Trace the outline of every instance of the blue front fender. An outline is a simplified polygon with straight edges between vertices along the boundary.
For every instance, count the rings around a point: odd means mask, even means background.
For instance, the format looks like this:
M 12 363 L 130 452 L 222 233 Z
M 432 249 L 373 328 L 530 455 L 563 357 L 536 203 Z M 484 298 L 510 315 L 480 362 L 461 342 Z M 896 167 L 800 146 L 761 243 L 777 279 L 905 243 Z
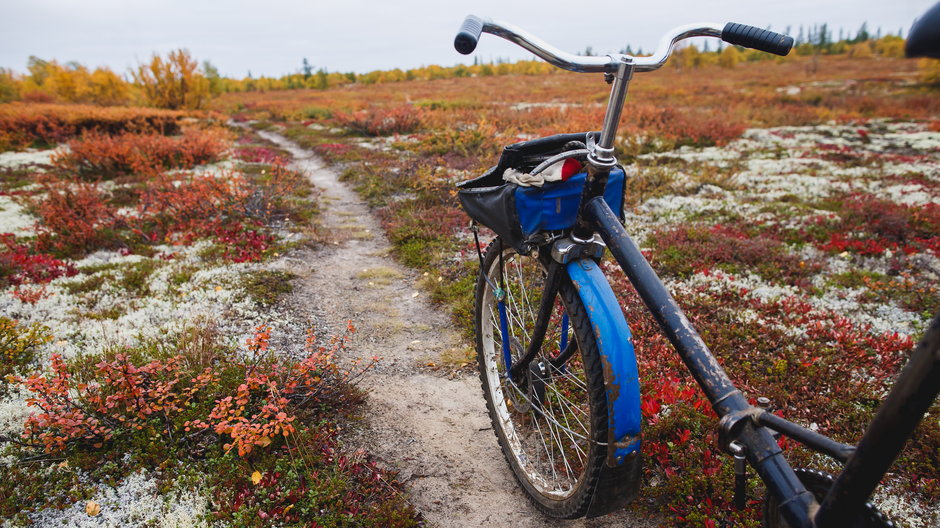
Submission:
M 593 260 L 584 258 L 566 264 L 567 270 L 585 308 L 598 345 L 605 381 L 608 410 L 608 465 L 619 465 L 627 455 L 640 449 L 641 414 L 640 407 L 640 388 L 635 354 L 631 339 L 631 333 L 620 306 L 605 276 Z

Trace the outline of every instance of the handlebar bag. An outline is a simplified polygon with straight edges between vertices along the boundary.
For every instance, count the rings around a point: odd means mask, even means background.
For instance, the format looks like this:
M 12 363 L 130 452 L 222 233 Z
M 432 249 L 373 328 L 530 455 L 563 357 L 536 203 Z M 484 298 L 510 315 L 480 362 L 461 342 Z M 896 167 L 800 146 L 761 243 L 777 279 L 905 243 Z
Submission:
M 541 187 L 526 187 L 504 181 L 503 173 L 508 167 L 527 173 L 546 159 L 561 152 L 568 142 L 575 141 L 586 143 L 587 133 L 556 135 L 506 146 L 497 165 L 491 168 L 481 176 L 458 184 L 458 197 L 464 209 L 473 220 L 489 228 L 502 238 L 504 242 L 526 255 L 538 241 L 538 234 L 548 231 L 559 231 L 571 228 L 576 218 L 583 185 L 586 178 L 586 172 L 575 174 L 565 181 L 547 182 Z M 620 165 L 611 170 L 605 189 L 604 199 L 619 218 L 623 218 L 624 170 Z

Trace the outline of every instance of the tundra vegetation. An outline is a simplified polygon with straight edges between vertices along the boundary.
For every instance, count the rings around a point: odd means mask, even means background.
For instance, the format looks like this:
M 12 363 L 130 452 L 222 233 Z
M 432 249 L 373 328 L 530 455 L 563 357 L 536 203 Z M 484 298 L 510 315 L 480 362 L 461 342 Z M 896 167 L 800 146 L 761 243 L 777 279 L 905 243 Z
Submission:
M 419 522 L 392 475 L 377 467 L 364 452 L 342 446 L 337 435 L 356 417 L 363 395 L 355 384 L 372 364 L 350 364 L 342 358 L 353 325 L 335 337 L 290 316 L 277 300 L 290 291 L 292 275 L 271 266 L 282 253 L 315 242 L 317 192 L 303 175 L 289 169 L 286 154 L 248 130 L 221 126 L 217 117 L 154 109 L 19 103 L 3 107 L 12 146 L 56 147 L 0 154 L 0 203 L 4 232 L 0 237 L 0 351 L 0 447 L 4 478 L 0 488 L 0 515 L 9 526 L 86 522 L 104 526 L 148 525 L 303 526 L 411 526 Z
M 336 166 L 378 215 L 399 260 L 426 274 L 425 286 L 468 333 L 477 257 L 467 218 L 458 207 L 453 185 L 492 166 L 503 145 L 548 134 L 597 129 L 609 90 L 598 76 L 561 73 L 541 63 L 490 64 L 351 75 L 309 70 L 279 79 L 223 79 L 182 52 L 139 67 L 134 84 L 72 64 L 31 60 L 28 76 L 0 72 L 0 118 L 0 196 L 0 284 L 5 292 L 0 304 L 0 419 L 5 479 L 0 484 L 0 512 L 14 526 L 81 515 L 126 522 L 154 519 L 233 525 L 414 525 L 420 521 L 391 475 L 337 441 L 363 397 L 354 384 L 369 366 L 342 363 L 345 335 L 330 336 L 292 321 L 278 301 L 290 281 L 269 264 L 299 244 L 316 244 L 315 188 L 286 167 L 284 154 L 251 131 L 264 128 L 290 137 Z M 940 131 L 937 62 L 901 60 L 898 36 L 830 41 L 815 33 L 788 58 L 774 59 L 731 47 L 713 53 L 687 47 L 661 72 L 636 78 L 617 141 L 617 155 L 627 171 L 626 226 L 738 386 L 751 398 L 768 396 L 778 414 L 847 443 L 859 438 L 932 315 L 940 308 Z M 674 526 L 759 526 L 760 509 L 755 499 L 743 512 L 732 509 L 732 463 L 716 449 L 715 415 L 625 279 L 605 262 L 633 331 L 643 386 L 645 488 L 632 508 L 663 514 Z M 875 502 L 910 527 L 931 526 L 940 520 L 940 428 L 936 404 L 889 473 Z M 835 472 L 838 466 L 791 443 L 781 441 L 795 465 Z M 195 93 L 158 99 L 160 77 L 187 76 Z M 752 500 L 764 494 L 758 478 L 747 483 Z M 151 107 L 101 106 L 118 102 Z

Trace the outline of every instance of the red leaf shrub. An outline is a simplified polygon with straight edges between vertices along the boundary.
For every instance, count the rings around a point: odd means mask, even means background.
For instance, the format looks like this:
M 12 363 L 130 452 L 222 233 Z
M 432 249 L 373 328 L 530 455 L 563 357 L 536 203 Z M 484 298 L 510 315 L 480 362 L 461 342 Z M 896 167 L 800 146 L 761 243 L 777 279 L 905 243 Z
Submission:
M 909 337 L 895 333 L 878 333 L 835 312 L 821 310 L 797 298 L 763 300 L 732 288 L 717 288 L 714 282 L 685 291 L 677 298 L 688 317 L 738 387 L 751 398 L 766 396 L 792 420 L 805 425 L 816 422 L 820 432 L 840 441 L 853 443 L 859 439 L 875 408 L 915 345 Z M 731 458 L 718 456 L 714 451 L 716 417 L 711 406 L 631 286 L 618 270 L 608 275 L 629 321 L 636 351 L 643 390 L 641 407 L 646 423 L 644 434 L 644 453 L 653 463 L 646 471 L 661 484 L 647 489 L 666 503 L 681 525 L 698 526 L 710 519 L 719 522 L 747 523 L 760 518 L 756 508 L 736 513 L 732 506 L 733 475 Z M 895 470 L 905 475 L 918 466 L 917 472 L 930 474 L 931 453 L 936 453 L 940 436 L 936 424 L 925 424 L 910 442 Z M 797 466 L 812 464 L 812 455 L 798 449 L 788 449 L 787 457 Z M 721 280 L 722 272 L 712 271 L 707 274 Z M 740 314 L 745 311 L 751 315 L 743 323 Z M 702 504 L 701 497 L 710 497 L 711 505 Z M 922 478 L 911 489 L 925 486 Z
M 147 108 L 105 107 L 92 105 L 34 104 L 11 103 L 0 105 L 0 151 L 25 148 L 35 144 L 54 145 L 87 131 L 94 131 L 105 134 L 117 134 L 125 132 L 175 134 L 179 132 L 179 121 L 188 114 L 181 112 Z
M 276 521 L 294 525 L 417 526 L 416 514 L 404 500 L 394 477 L 370 462 L 364 452 L 342 450 L 336 420 L 363 397 L 353 384 L 371 365 L 342 368 L 334 362 L 354 328 L 350 324 L 345 334 L 323 341 L 309 332 L 301 358 L 270 351 L 270 329 L 260 325 L 246 343 L 247 353 L 236 354 L 210 327 L 190 327 L 179 337 L 122 349 L 117 354 L 66 360 L 54 354 L 48 373 L 15 379 L 30 389 L 29 405 L 38 409 L 24 427 L 23 456 L 48 456 L 67 462 L 68 466 L 94 473 L 104 461 L 120 461 L 122 468 L 107 470 L 107 478 L 119 478 L 143 467 L 191 471 L 205 476 L 205 487 L 213 493 L 212 519 L 239 526 Z M 7 485 L 3 513 L 46 504 L 44 496 L 16 495 Z M 13 476 L 33 475 L 18 465 Z M 0 344 L 6 330 L 0 318 Z M 156 351 L 160 359 L 147 358 Z
M 147 243 L 180 243 L 187 244 L 198 238 L 215 235 L 218 230 L 244 216 L 246 199 L 250 196 L 247 183 L 238 173 L 216 176 L 185 175 L 179 181 L 168 175 L 157 176 L 141 195 L 136 217 L 128 220 L 131 229 Z
M 716 267 L 730 271 L 749 270 L 767 279 L 806 287 L 810 276 L 819 271 L 821 265 L 816 262 L 809 262 L 789 252 L 781 242 L 762 234 L 752 236 L 737 228 L 723 225 L 708 226 L 688 225 L 657 231 L 650 238 L 651 245 L 658 248 L 652 262 L 659 270 L 680 276 L 688 276 L 696 272 Z
M 35 395 L 27 400 L 28 405 L 39 408 L 41 412 L 28 417 L 23 436 L 42 444 L 47 452 L 58 452 L 69 446 L 82 446 L 100 448 L 117 434 L 153 428 L 152 419 L 158 418 L 172 441 L 174 431 L 173 420 L 181 413 L 186 411 L 196 396 L 215 380 L 210 367 L 199 373 L 182 372 L 182 356 L 135 366 L 126 354 L 117 354 L 112 361 L 104 360 L 95 365 L 92 372 L 80 372 L 78 381 L 58 353 L 51 357 L 51 372 L 49 376 L 33 375 L 26 379 L 17 378 Z
M 267 147 L 250 146 L 238 147 L 235 151 L 235 157 L 242 161 L 250 163 L 263 163 L 267 164 L 282 163 L 283 161 L 279 153 Z
M 215 229 L 215 238 L 216 242 L 225 246 L 223 257 L 234 262 L 249 262 L 261 260 L 262 255 L 270 246 L 275 238 L 264 233 L 258 229 L 252 229 L 242 224 L 237 224 L 233 227 L 219 227 Z
M 723 116 L 717 116 L 710 112 L 690 108 L 679 109 L 669 105 L 636 104 L 625 107 L 622 131 L 628 135 L 646 135 L 662 138 L 678 146 L 685 145 L 705 146 L 722 145 L 739 137 L 746 127 L 745 123 Z
M 341 126 L 349 129 L 357 133 L 369 136 L 386 136 L 396 134 L 405 134 L 413 132 L 421 127 L 423 122 L 423 110 L 409 105 L 401 105 L 383 108 L 374 107 L 349 113 L 343 112 L 334 112 L 334 119 Z
M 107 195 L 92 183 L 72 183 L 59 180 L 51 180 L 43 185 L 44 195 L 31 199 L 31 207 L 39 219 L 37 230 L 36 249 L 41 252 L 49 251 L 61 255 L 82 255 L 88 252 L 103 248 L 123 247 L 123 244 L 115 230 L 122 222 L 115 208 L 107 202 Z
M 921 206 L 909 206 L 882 199 L 869 194 L 855 193 L 844 198 L 841 203 L 840 219 L 832 226 L 829 239 L 819 244 L 820 249 L 836 252 L 849 251 L 865 255 L 881 255 L 885 250 L 900 251 L 910 254 L 926 251 L 937 253 L 940 249 L 940 204 L 928 203 Z
M 171 444 L 208 431 L 233 439 L 225 449 L 236 448 L 241 456 L 247 456 L 255 446 L 267 446 L 278 437 L 286 437 L 296 430 L 294 424 L 297 412 L 309 412 L 326 401 L 346 399 L 350 394 L 349 382 L 365 370 L 342 370 L 334 361 L 335 354 L 345 347 L 347 336 L 355 329 L 350 325 L 346 333 L 332 340 L 332 348 L 316 347 L 314 336 L 308 338 L 305 357 L 295 360 L 280 358 L 268 353 L 269 327 L 259 326 L 247 343 L 249 357 L 241 360 L 217 358 L 217 366 L 201 368 L 195 360 L 182 355 L 142 363 L 125 352 L 92 364 L 87 361 L 70 366 L 56 353 L 51 358 L 50 373 L 14 378 L 34 394 L 26 402 L 41 411 L 28 418 L 23 438 L 39 443 L 50 453 L 72 448 L 102 448 L 105 442 L 142 431 L 149 437 L 156 433 Z
M 228 145 L 226 134 L 218 129 L 186 130 L 182 136 L 170 137 L 152 133 L 125 133 L 118 135 L 109 135 L 92 131 L 69 143 L 70 150 L 55 156 L 52 162 L 59 168 L 89 178 L 112 178 L 117 176 L 133 174 L 152 175 L 166 169 L 188 169 L 197 165 L 217 161 Z
M 78 272 L 74 265 L 54 258 L 47 254 L 30 252 L 30 248 L 26 245 L 16 243 L 14 235 L 4 232 L 0 237 L 0 243 L 6 246 L 6 250 L 0 250 L 0 285 L 6 284 L 19 285 L 26 283 L 42 284 L 62 276 L 74 276 Z

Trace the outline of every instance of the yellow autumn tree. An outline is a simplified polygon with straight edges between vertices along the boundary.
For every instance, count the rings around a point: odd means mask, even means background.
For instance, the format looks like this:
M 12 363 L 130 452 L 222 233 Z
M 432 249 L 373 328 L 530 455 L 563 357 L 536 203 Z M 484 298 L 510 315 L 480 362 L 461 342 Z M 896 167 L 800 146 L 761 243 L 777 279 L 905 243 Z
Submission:
M 702 64 L 702 53 L 693 45 L 689 45 L 675 50 L 670 61 L 676 70 L 689 70 L 699 68 Z
M 0 68 L 0 103 L 6 102 L 18 99 L 20 97 L 21 83 L 16 77 L 12 70 L 4 68 Z
M 69 62 L 63 65 L 54 60 L 47 61 L 34 56 L 28 62 L 29 74 L 19 82 L 19 95 L 28 94 L 41 94 L 50 100 L 79 103 L 92 103 L 102 105 L 121 105 L 128 101 L 130 92 L 128 83 L 107 67 L 98 67 L 93 72 L 83 65 L 76 62 Z
M 903 38 L 893 35 L 888 35 L 883 37 L 875 42 L 875 49 L 876 53 L 882 56 L 896 58 L 903 58 L 905 42 Z
M 871 58 L 873 55 L 872 50 L 872 46 L 870 41 L 864 41 L 852 45 L 849 49 L 849 56 L 855 58 Z
M 135 81 L 140 87 L 148 104 L 161 108 L 174 109 L 198 109 L 203 107 L 210 98 L 209 81 L 199 70 L 198 64 L 184 48 L 169 52 L 166 58 L 154 54 L 150 62 L 146 64 L 140 64 L 136 70 L 132 72 Z
M 931 58 L 920 58 L 918 64 L 920 78 L 922 82 L 935 89 L 940 89 L 940 60 Z
M 734 46 L 728 46 L 721 51 L 718 60 L 719 65 L 724 68 L 733 68 L 742 61 L 743 56 L 739 50 Z
M 89 87 L 90 75 L 87 68 L 75 62 L 63 67 L 54 61 L 50 61 L 47 68 L 48 76 L 42 86 L 45 90 L 54 94 L 57 99 L 70 102 L 79 102 L 85 100 Z
M 109 69 L 99 67 L 90 76 L 88 82 L 88 100 L 96 104 L 105 105 L 121 105 L 128 101 L 130 94 L 130 87 L 126 81 Z

